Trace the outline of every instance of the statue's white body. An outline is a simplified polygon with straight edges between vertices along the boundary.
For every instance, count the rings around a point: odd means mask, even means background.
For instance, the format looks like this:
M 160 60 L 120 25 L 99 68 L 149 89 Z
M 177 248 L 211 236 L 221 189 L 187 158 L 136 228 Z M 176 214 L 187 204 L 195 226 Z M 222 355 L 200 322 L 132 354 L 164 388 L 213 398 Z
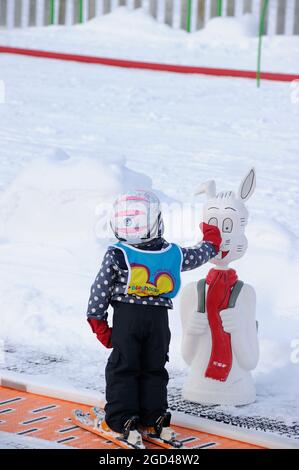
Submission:
M 199 300 L 197 286 L 197 282 L 186 285 L 181 296 L 181 317 L 183 330 L 182 353 L 184 360 L 190 367 L 189 375 L 183 388 L 183 397 L 188 400 L 204 404 L 242 405 L 254 402 L 256 394 L 251 372 L 257 365 L 259 353 L 255 312 L 256 304 L 255 291 L 250 285 L 244 284 L 236 302 L 235 307 L 222 310 L 220 314 L 224 331 L 231 334 L 232 358 L 232 368 L 226 381 L 220 381 L 204 377 L 209 362 L 212 346 L 212 339 L 207 314 L 198 311 Z M 221 232 L 222 241 L 219 254 L 211 262 L 220 270 L 229 269 L 229 263 L 243 256 L 247 248 L 247 241 L 244 231 L 248 217 L 248 213 L 244 203 L 253 193 L 255 186 L 255 172 L 253 168 L 242 183 L 237 196 L 232 192 L 223 192 L 216 195 L 216 189 L 214 181 L 208 182 L 201 188 L 200 193 L 206 192 L 208 196 L 207 202 L 204 206 L 203 215 L 204 222 L 218 226 Z

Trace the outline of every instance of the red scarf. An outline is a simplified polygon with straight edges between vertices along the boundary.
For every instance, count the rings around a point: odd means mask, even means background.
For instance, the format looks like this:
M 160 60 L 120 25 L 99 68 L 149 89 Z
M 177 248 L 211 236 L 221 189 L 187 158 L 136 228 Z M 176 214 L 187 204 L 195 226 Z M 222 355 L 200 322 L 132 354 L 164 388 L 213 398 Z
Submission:
M 212 336 L 212 348 L 211 355 L 208 366 L 205 373 L 206 377 L 224 382 L 226 381 L 232 366 L 232 358 L 231 335 L 223 330 L 220 314 L 220 310 L 227 309 L 232 288 L 238 279 L 236 272 L 234 269 L 224 270 L 211 269 L 207 276 L 206 281 L 209 286 L 206 302 L 208 319 Z

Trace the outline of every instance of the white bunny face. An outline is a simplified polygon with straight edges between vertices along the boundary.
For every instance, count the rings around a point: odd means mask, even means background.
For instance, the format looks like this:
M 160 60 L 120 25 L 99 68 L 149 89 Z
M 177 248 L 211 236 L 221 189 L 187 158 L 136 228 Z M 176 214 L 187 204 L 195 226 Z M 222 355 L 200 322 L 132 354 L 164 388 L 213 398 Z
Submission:
M 244 202 L 248 200 L 255 188 L 256 177 L 254 168 L 251 170 L 241 184 L 237 195 L 231 191 L 216 193 L 216 186 L 214 181 L 207 182 L 202 186 L 197 194 L 207 193 L 208 199 L 203 209 L 203 222 L 217 226 L 221 232 L 222 242 L 218 255 L 209 261 L 219 267 L 226 267 L 229 263 L 242 257 L 247 248 L 247 239 L 245 235 L 245 228 L 248 218 L 248 212 Z
M 211 259 L 211 262 L 217 266 L 226 266 L 232 261 L 242 257 L 247 248 L 247 239 L 244 232 L 248 217 L 248 212 L 243 202 L 237 199 L 234 193 L 230 192 L 221 192 L 214 198 L 208 200 L 203 209 L 203 218 L 204 222 L 217 226 L 221 232 L 222 242 L 219 253 L 215 258 Z

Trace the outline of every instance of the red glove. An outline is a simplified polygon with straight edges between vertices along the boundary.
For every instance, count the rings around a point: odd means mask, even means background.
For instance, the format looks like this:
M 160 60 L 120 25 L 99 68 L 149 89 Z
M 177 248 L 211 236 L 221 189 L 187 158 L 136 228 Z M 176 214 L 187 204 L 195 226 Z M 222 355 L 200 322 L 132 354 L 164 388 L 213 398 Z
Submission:
M 95 333 L 99 341 L 107 348 L 111 348 L 113 347 L 111 341 L 112 328 L 110 328 L 106 320 L 100 320 L 93 318 L 89 318 L 87 319 L 92 329 L 93 333 Z
M 210 225 L 203 222 L 203 223 L 200 224 L 200 227 L 203 233 L 203 241 L 210 242 L 214 246 L 218 253 L 219 252 L 221 243 L 222 243 L 222 240 L 219 228 L 213 225 Z

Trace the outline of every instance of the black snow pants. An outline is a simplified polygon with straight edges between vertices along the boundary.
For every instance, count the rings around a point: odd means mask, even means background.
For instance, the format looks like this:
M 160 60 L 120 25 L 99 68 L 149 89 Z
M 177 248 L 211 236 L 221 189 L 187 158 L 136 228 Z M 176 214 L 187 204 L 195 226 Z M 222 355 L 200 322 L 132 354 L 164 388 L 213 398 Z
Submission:
M 125 422 L 134 415 L 139 416 L 141 424 L 145 426 L 153 426 L 157 419 L 168 409 L 167 396 L 168 373 L 164 366 L 168 360 L 168 354 L 170 339 L 170 332 L 168 322 L 168 311 L 166 307 L 115 302 L 114 308 L 112 338 L 113 350 L 109 357 L 105 372 L 106 378 L 106 398 L 107 402 L 105 407 L 106 421 L 110 428 L 117 432 L 122 432 Z

